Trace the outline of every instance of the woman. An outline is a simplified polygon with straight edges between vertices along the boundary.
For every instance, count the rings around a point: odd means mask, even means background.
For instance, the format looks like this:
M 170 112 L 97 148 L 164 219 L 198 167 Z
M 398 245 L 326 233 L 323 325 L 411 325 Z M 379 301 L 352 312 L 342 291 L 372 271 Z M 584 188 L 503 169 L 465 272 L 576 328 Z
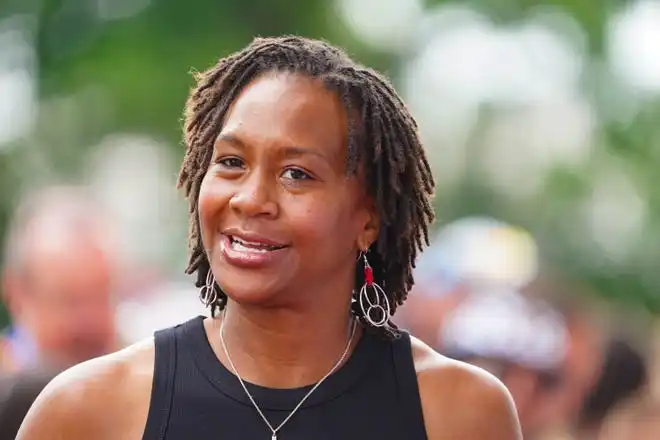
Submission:
M 211 308 L 211 315 L 156 334 L 154 339 L 75 367 L 54 380 L 37 400 L 18 436 L 20 440 L 76 439 L 169 440 L 206 439 L 426 439 L 520 439 L 517 417 L 509 394 L 497 380 L 478 369 L 444 358 L 391 324 L 390 318 L 413 284 L 411 271 L 432 219 L 432 176 L 419 140 L 415 122 L 388 82 L 376 73 L 354 63 L 343 52 L 322 42 L 296 37 L 259 39 L 202 74 L 187 104 L 185 130 L 187 149 L 179 180 L 191 204 L 191 257 L 188 273 L 196 273 L 202 300 Z

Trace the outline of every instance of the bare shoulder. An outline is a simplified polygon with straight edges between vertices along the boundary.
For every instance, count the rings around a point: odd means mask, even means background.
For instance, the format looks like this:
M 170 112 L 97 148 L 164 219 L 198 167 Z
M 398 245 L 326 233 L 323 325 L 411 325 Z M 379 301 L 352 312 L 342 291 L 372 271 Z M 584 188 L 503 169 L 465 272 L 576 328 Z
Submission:
M 413 356 L 417 375 L 426 430 L 429 440 L 470 440 L 480 438 L 487 438 L 493 440 L 522 440 L 515 404 L 508 390 L 496 377 L 480 368 L 442 356 L 427 345 L 415 338 L 411 338 Z
M 150 401 L 155 351 L 153 339 L 149 339 L 117 352 L 79 364 L 58 375 L 44 388 L 28 413 L 19 432 L 17 440 L 73 440 L 94 438 L 100 440 L 113 438 L 132 439 L 140 440 L 145 425 Z

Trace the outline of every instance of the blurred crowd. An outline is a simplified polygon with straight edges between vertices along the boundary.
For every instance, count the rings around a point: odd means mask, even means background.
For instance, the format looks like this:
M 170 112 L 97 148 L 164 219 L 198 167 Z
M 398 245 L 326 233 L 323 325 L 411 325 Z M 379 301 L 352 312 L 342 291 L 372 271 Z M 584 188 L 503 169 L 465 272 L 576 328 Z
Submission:
M 417 283 L 399 317 L 400 324 L 445 355 L 480 366 L 502 380 L 511 392 L 517 407 L 525 439 L 542 440 L 641 440 L 656 438 L 660 429 L 660 401 L 654 386 L 660 367 L 655 360 L 653 325 L 640 336 L 619 325 L 604 306 L 576 288 L 542 263 L 541 252 L 529 232 L 493 218 L 473 217 L 457 220 L 441 229 L 417 267 Z
M 501 379 L 514 396 L 526 440 L 644 440 L 658 437 L 652 433 L 660 428 L 660 399 L 658 388 L 657 342 L 652 326 L 641 336 L 616 324 L 598 302 L 587 300 L 577 301 L 574 288 L 544 265 L 536 241 L 527 231 L 490 217 L 461 218 L 440 228 L 416 269 L 416 287 L 396 317 L 397 323 L 445 355 L 480 366 Z M 147 282 L 123 261 L 112 219 L 84 187 L 51 187 L 31 195 L 19 206 L 7 236 L 2 275 L 2 299 L 12 323 L 0 333 L 0 440 L 13 439 L 22 419 L 39 392 L 60 370 L 82 361 L 108 353 L 148 336 L 151 332 L 203 312 L 194 290 L 151 275 Z

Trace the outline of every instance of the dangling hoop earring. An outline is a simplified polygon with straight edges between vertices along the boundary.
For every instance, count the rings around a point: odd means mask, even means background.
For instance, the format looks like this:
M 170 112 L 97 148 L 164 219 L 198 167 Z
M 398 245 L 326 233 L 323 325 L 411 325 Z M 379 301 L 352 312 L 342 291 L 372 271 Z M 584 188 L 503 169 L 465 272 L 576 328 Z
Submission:
M 386 294 L 380 286 L 374 282 L 373 269 L 367 260 L 366 253 L 362 252 L 361 254 L 364 261 L 364 283 L 359 293 L 359 303 L 364 319 L 371 325 L 375 327 L 383 327 L 387 325 L 391 316 L 390 304 Z M 370 290 L 375 296 L 375 302 L 370 295 Z
M 215 287 L 215 280 L 211 269 L 209 268 L 206 279 L 205 285 L 200 288 L 200 292 L 199 294 L 200 300 L 205 307 L 209 307 L 217 301 L 218 297 Z

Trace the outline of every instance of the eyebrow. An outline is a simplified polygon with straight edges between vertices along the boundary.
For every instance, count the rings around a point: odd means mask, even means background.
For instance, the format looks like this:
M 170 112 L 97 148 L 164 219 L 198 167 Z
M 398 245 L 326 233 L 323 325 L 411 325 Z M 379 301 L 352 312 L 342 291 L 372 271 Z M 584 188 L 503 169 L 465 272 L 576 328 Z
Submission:
M 299 157 L 307 155 L 313 155 L 322 159 L 326 162 L 330 163 L 327 157 L 323 154 L 311 148 L 299 146 L 287 146 L 282 149 L 285 157 L 290 158 Z M 246 144 L 235 136 L 229 133 L 222 133 L 216 138 L 216 143 L 221 142 L 226 142 L 241 150 L 246 150 Z
M 299 157 L 307 155 L 312 155 L 320 158 L 327 162 L 329 162 L 328 158 L 323 154 L 313 149 L 304 147 L 294 146 L 284 147 L 284 156 L 288 158 Z
M 221 133 L 217 138 L 215 142 L 216 145 L 219 142 L 224 142 L 228 143 L 237 148 L 243 150 L 247 149 L 246 148 L 245 144 L 239 139 L 231 134 L 225 134 Z

